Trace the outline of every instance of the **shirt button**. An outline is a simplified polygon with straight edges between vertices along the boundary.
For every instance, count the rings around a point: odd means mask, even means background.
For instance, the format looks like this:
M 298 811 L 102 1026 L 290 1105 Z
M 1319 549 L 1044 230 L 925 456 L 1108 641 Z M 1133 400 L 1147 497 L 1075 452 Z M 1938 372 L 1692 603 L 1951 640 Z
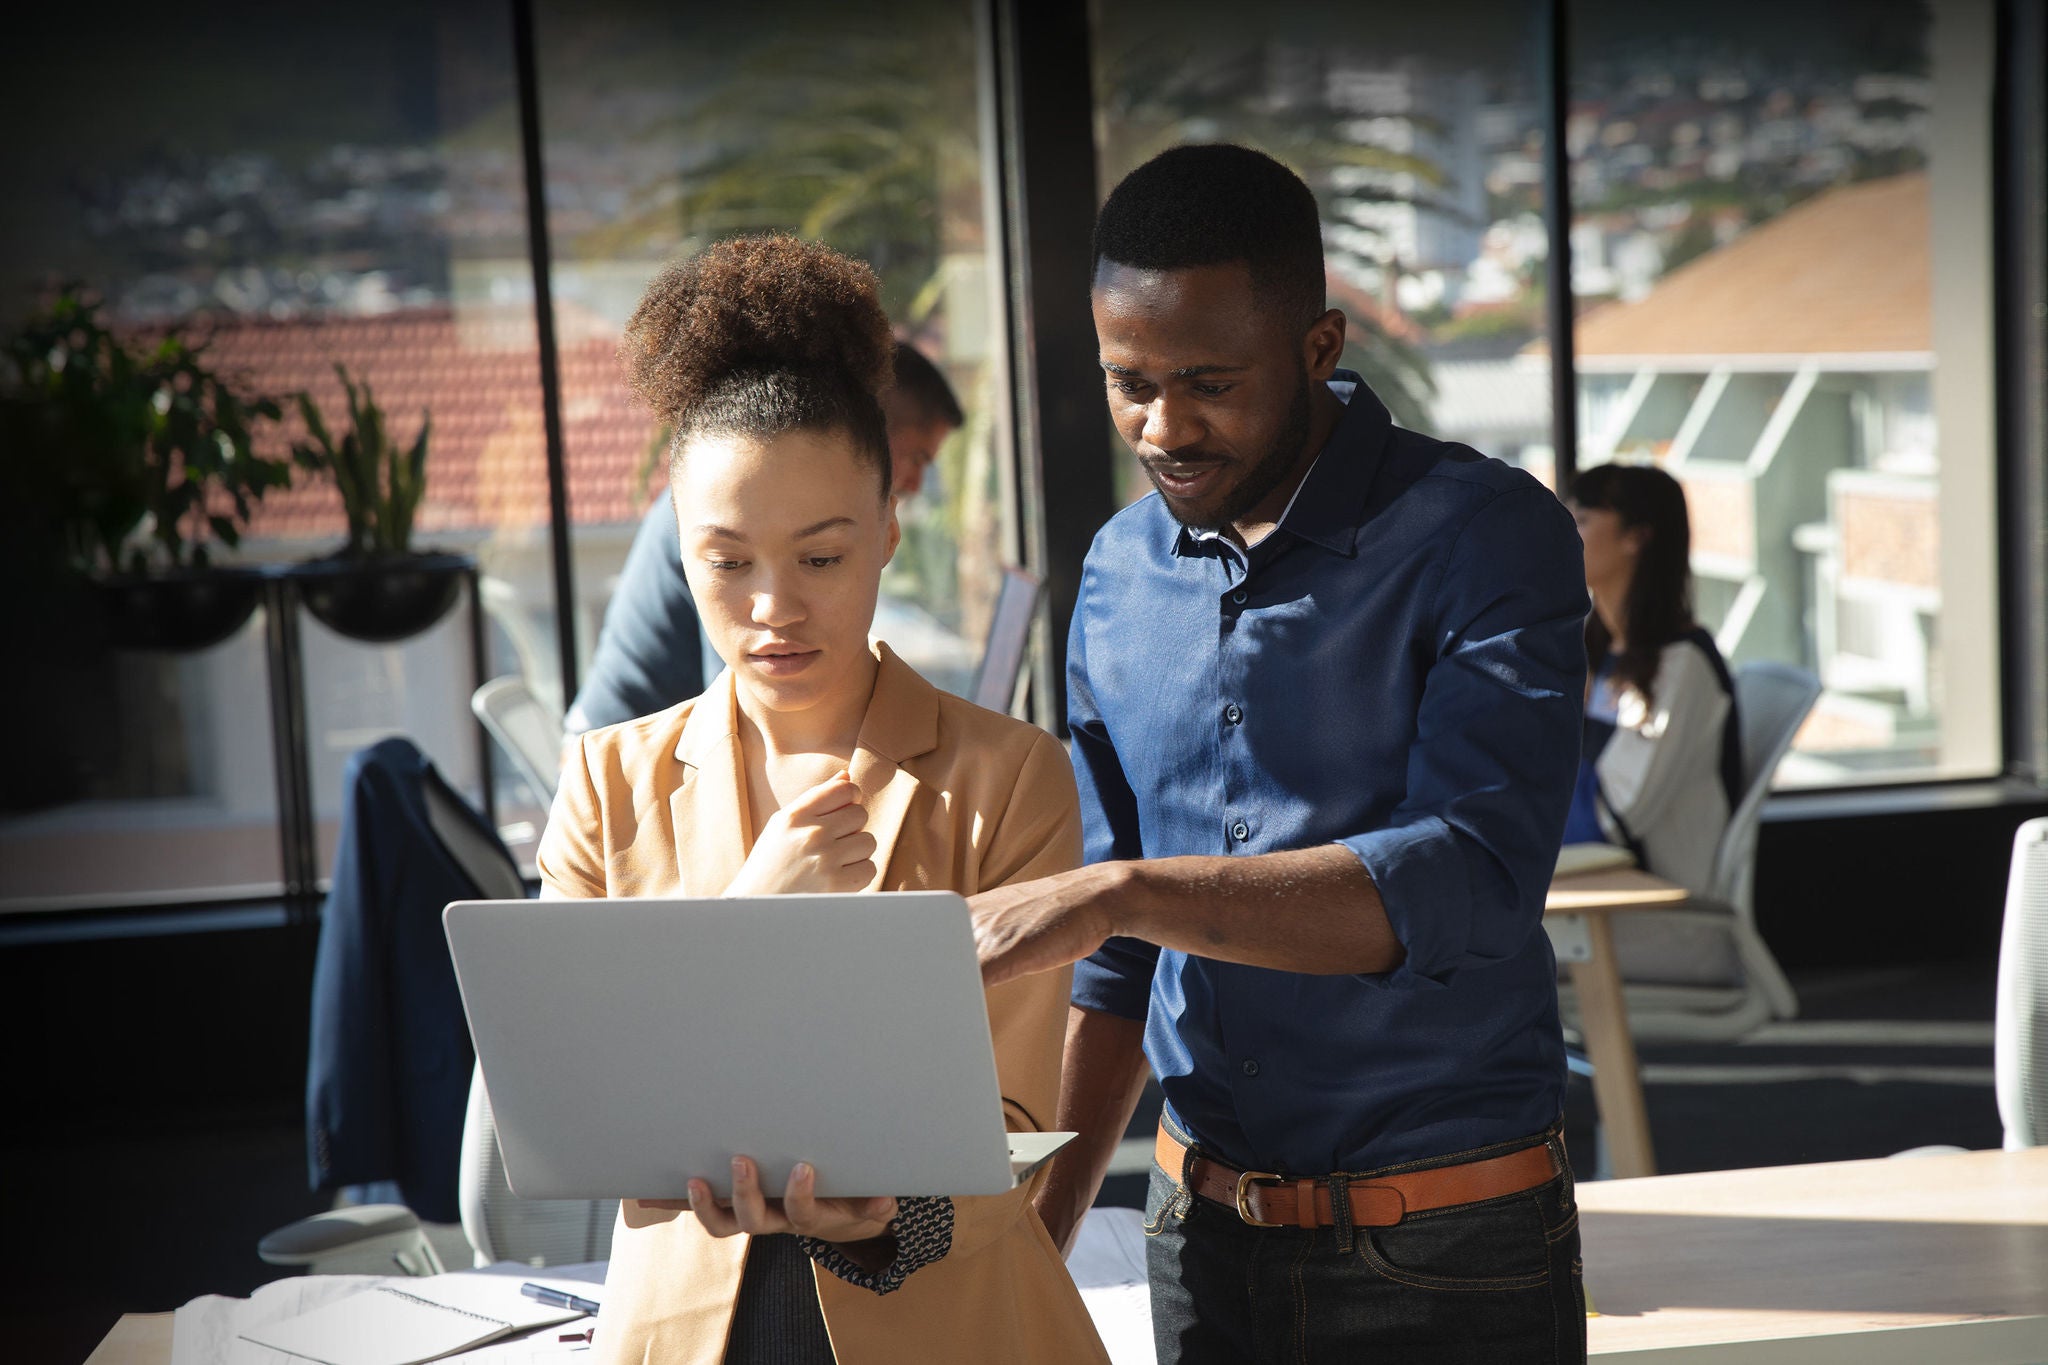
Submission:
M 1256 1077 L 1260 1071 L 1260 1065 L 1256 1060 L 1248 1059 L 1242 1063 L 1243 1074 L 1248 1077 Z
M 1241 723 L 1243 716 L 1242 710 L 1236 703 L 1228 704 L 1224 714 L 1228 723 L 1234 725 Z
M 1245 604 L 1248 599 L 1248 594 L 1246 590 L 1240 588 L 1234 591 L 1230 595 L 1231 601 L 1236 604 L 1241 605 Z
M 1248 840 L 1250 833 L 1247 823 L 1242 820 L 1238 820 L 1231 826 L 1230 833 L 1235 840 L 1242 842 Z

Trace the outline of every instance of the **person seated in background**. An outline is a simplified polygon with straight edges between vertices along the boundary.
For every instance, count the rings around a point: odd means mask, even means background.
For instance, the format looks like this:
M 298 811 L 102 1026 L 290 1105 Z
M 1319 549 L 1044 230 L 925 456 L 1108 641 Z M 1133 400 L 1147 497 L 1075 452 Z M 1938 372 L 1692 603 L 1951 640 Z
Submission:
M 725 669 L 705 695 L 581 737 L 571 754 L 537 858 L 547 897 L 697 896 L 947 889 L 969 894 L 1073 868 L 1081 857 L 1077 788 L 1060 743 L 1046 732 L 939 691 L 869 636 L 883 569 L 899 543 L 882 404 L 892 366 L 890 332 L 870 269 L 816 245 L 774 237 L 729 241 L 656 277 L 629 323 L 621 351 L 636 391 L 674 430 L 670 474 L 687 584 Z M 752 1161 L 739 1157 L 725 1202 L 693 1179 L 687 1201 L 625 1200 L 615 1235 L 595 1359 L 658 1365 L 931 1361 L 1082 1362 L 1107 1360 L 1083 1302 L 1030 1202 L 1039 1179 L 994 1198 L 815 1198 L 816 1176 L 800 1163 L 783 1191 L 764 1191 Z M 1006 1118 L 1014 1131 L 1039 1131 L 1055 1113 L 1071 971 L 1064 968 L 999 985 L 986 996 Z M 748 1021 L 735 1019 L 729 1038 L 689 1040 L 748 1066 Z
M 1585 470 L 1573 482 L 1570 505 L 1584 545 L 1585 575 L 1594 606 L 1584 628 L 1589 669 L 1584 746 L 1564 843 L 1610 842 L 1628 847 L 1643 868 L 1698 893 L 1712 886 L 1716 851 L 1741 792 L 1740 743 L 1732 679 L 1712 636 L 1692 616 L 1689 521 L 1683 491 L 1674 477 L 1652 466 L 1610 464 Z
M 704 687 L 698 618 L 682 565 L 676 516 L 670 497 L 656 498 L 636 533 L 603 619 L 590 667 L 566 716 L 565 729 L 570 735 L 650 714 L 698 694 Z M 966 419 L 958 400 L 941 371 L 909 342 L 894 344 L 894 381 L 882 397 L 894 495 L 903 499 L 917 494 L 942 444 Z

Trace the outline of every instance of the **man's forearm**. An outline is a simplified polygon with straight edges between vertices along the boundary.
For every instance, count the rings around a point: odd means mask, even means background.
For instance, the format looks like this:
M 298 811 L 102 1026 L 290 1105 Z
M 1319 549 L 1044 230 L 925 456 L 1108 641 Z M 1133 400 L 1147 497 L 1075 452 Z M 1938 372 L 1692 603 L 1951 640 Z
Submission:
M 1046 1180 L 1036 1198 L 1036 1207 L 1063 1256 L 1069 1249 L 1082 1217 L 1094 1201 L 1112 1156 L 1130 1120 L 1150 1071 L 1142 1050 L 1144 1022 L 1072 1006 L 1069 1014 L 1055 1129 L 1079 1134 L 1049 1162 Z
M 1388 921 L 1378 890 L 1358 859 L 1345 847 L 1332 844 L 1308 849 L 1246 857 L 1186 856 L 1120 864 L 1122 884 L 1105 898 L 1113 935 L 1126 936 L 1202 957 L 1305 974 L 1377 973 L 1393 970 L 1406 956 Z

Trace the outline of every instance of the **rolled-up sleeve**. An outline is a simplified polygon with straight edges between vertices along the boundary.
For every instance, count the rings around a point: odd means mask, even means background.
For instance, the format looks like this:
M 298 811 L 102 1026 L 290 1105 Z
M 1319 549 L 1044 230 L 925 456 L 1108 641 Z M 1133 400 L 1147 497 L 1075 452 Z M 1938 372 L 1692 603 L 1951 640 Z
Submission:
M 1457 970 L 1496 963 L 1515 954 L 1539 927 L 1574 781 L 1579 753 L 1585 670 L 1583 623 L 1588 608 L 1580 544 L 1568 513 L 1548 491 L 1533 485 L 1500 494 L 1479 510 L 1459 533 L 1439 581 L 1434 618 L 1436 654 L 1426 681 L 1407 766 L 1406 795 L 1385 826 L 1338 840 L 1357 855 L 1374 881 L 1406 958 L 1399 968 L 1375 979 L 1394 986 L 1441 987 Z
M 1072 742 L 1071 753 L 1082 814 L 1084 863 L 1138 859 L 1142 854 L 1136 799 L 1094 699 L 1087 668 L 1086 627 L 1089 574 L 1085 573 L 1070 633 L 1067 671 L 1068 721 Z M 1074 968 L 1072 1002 L 1077 1006 L 1130 1019 L 1146 1019 L 1158 946 L 1130 938 L 1113 938 Z

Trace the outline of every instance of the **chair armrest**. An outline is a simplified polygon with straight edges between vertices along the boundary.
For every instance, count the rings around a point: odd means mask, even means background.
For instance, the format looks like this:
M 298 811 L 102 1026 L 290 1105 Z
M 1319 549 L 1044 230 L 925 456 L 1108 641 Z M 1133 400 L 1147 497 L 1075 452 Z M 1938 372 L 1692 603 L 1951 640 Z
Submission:
M 423 1237 L 420 1222 L 411 1209 L 397 1204 L 371 1204 L 346 1207 L 304 1218 L 271 1232 L 258 1243 L 258 1255 L 266 1263 L 284 1266 L 305 1266 L 341 1255 L 374 1255 L 387 1249 L 394 1254 L 411 1248 Z

